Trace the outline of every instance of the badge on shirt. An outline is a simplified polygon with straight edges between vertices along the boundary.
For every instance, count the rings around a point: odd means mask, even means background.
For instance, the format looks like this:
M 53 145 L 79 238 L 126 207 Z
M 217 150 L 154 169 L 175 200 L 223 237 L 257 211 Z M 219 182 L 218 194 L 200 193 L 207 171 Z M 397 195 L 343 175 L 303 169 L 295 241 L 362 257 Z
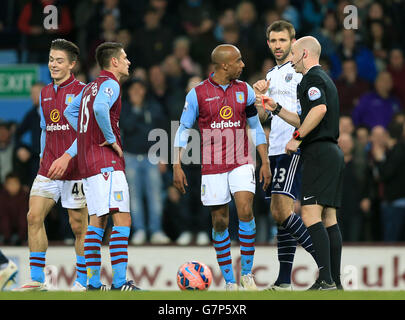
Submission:
M 285 77 L 285 80 L 287 83 L 291 81 L 293 77 L 293 73 L 287 73 Z
M 65 97 L 65 104 L 67 105 L 71 103 L 75 96 L 74 94 L 67 94 Z
M 244 93 L 245 92 L 236 92 L 236 99 L 238 103 L 243 103 L 245 102 Z
M 111 98 L 113 95 L 113 89 L 108 87 L 107 86 L 104 90 L 104 93 Z
M 308 94 L 309 100 L 314 101 L 320 98 L 321 97 L 321 93 L 320 89 L 319 89 L 316 87 L 312 87 L 308 90 Z

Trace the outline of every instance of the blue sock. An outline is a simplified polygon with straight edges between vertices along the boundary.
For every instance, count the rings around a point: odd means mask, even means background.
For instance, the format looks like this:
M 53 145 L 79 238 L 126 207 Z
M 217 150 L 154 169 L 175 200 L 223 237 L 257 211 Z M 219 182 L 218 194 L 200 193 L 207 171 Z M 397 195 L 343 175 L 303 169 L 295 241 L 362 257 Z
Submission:
M 277 236 L 277 243 L 279 266 L 280 266 L 277 280 L 275 281 L 275 285 L 284 284 L 291 284 L 291 275 L 294 257 L 297 245 L 297 241 L 292 237 L 288 231 L 283 228 L 284 227 L 279 226 Z
M 253 218 L 252 220 L 247 222 L 239 220 L 239 235 L 241 258 L 241 276 L 251 273 L 252 269 L 255 249 L 255 244 L 256 230 L 255 219 Z
M 100 279 L 101 261 L 101 249 L 102 239 L 104 234 L 104 230 L 100 228 L 89 225 L 85 237 L 84 248 L 86 267 L 87 272 L 88 284 L 98 289 L 102 284 Z
M 217 232 L 212 229 L 213 244 L 216 251 L 218 263 L 226 283 L 236 283 L 234 276 L 232 265 L 232 261 L 230 248 L 231 244 L 228 229 L 223 232 Z
M 294 213 L 292 213 L 289 218 L 288 218 L 283 222 L 282 226 L 307 252 L 311 254 L 315 261 L 317 261 L 311 237 L 309 233 L 300 216 Z
M 87 285 L 87 279 L 86 264 L 85 257 L 83 256 L 76 255 L 76 269 L 77 277 L 76 281 L 78 281 L 82 286 L 86 287 Z
M 37 281 L 43 283 L 45 282 L 45 277 L 44 273 L 45 261 L 46 252 L 30 252 L 30 258 L 29 256 L 30 262 L 30 268 L 31 280 L 33 281 Z
M 119 288 L 126 282 L 126 278 L 128 259 L 128 239 L 130 232 L 130 227 L 118 226 L 113 226 L 109 246 L 113 274 L 113 278 L 112 283 L 115 288 Z

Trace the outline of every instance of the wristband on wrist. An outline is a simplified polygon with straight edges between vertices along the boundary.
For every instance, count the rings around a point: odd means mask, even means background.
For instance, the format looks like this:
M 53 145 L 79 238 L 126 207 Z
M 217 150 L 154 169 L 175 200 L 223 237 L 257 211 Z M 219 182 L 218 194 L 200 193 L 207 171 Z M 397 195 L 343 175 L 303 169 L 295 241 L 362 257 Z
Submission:
M 282 106 L 278 103 L 276 103 L 277 105 L 275 110 L 273 111 L 272 112 L 273 115 L 278 115 L 282 108 Z
M 302 137 L 300 136 L 300 132 L 297 130 L 296 129 L 293 133 L 293 138 L 298 141 L 302 141 Z

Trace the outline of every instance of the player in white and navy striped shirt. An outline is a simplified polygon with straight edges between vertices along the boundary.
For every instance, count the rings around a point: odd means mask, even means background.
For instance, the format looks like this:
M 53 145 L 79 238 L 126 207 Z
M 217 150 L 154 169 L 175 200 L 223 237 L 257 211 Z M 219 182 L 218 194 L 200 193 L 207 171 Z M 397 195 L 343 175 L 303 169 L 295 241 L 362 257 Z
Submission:
M 294 202 L 297 198 L 300 191 L 301 177 L 300 173 L 301 163 L 299 150 L 290 156 L 286 154 L 285 147 L 296 129 L 286 122 L 263 109 L 259 100 L 257 104 L 260 117 L 262 121 L 271 119 L 271 128 L 269 138 L 269 156 L 273 180 L 266 193 L 266 198 L 271 199 L 270 211 L 278 226 L 277 242 L 278 246 L 278 258 L 280 265 L 278 278 L 273 285 L 267 289 L 272 290 L 291 290 L 291 273 L 297 242 L 316 259 L 311 238 L 299 215 L 294 213 Z M 264 94 L 271 97 L 281 106 L 292 112 L 301 112 L 299 103 L 297 99 L 297 87 L 303 76 L 295 71 L 291 62 L 291 47 L 295 39 L 295 29 L 291 23 L 281 20 L 273 23 L 268 27 L 266 33 L 268 46 L 278 64 L 267 72 L 266 79 L 255 83 L 253 87 L 257 94 Z

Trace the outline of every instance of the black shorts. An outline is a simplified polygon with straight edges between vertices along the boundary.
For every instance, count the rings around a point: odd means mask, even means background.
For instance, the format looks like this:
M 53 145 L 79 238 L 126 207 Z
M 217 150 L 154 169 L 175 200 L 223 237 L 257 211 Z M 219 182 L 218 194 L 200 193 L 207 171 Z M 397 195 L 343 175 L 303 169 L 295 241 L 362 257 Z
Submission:
M 319 142 L 314 142 L 306 146 L 302 153 L 302 178 L 301 201 L 301 205 L 319 204 L 325 207 L 330 207 L 339 208 L 341 204 L 343 181 L 344 160 L 342 151 L 336 143 L 321 141 Z

